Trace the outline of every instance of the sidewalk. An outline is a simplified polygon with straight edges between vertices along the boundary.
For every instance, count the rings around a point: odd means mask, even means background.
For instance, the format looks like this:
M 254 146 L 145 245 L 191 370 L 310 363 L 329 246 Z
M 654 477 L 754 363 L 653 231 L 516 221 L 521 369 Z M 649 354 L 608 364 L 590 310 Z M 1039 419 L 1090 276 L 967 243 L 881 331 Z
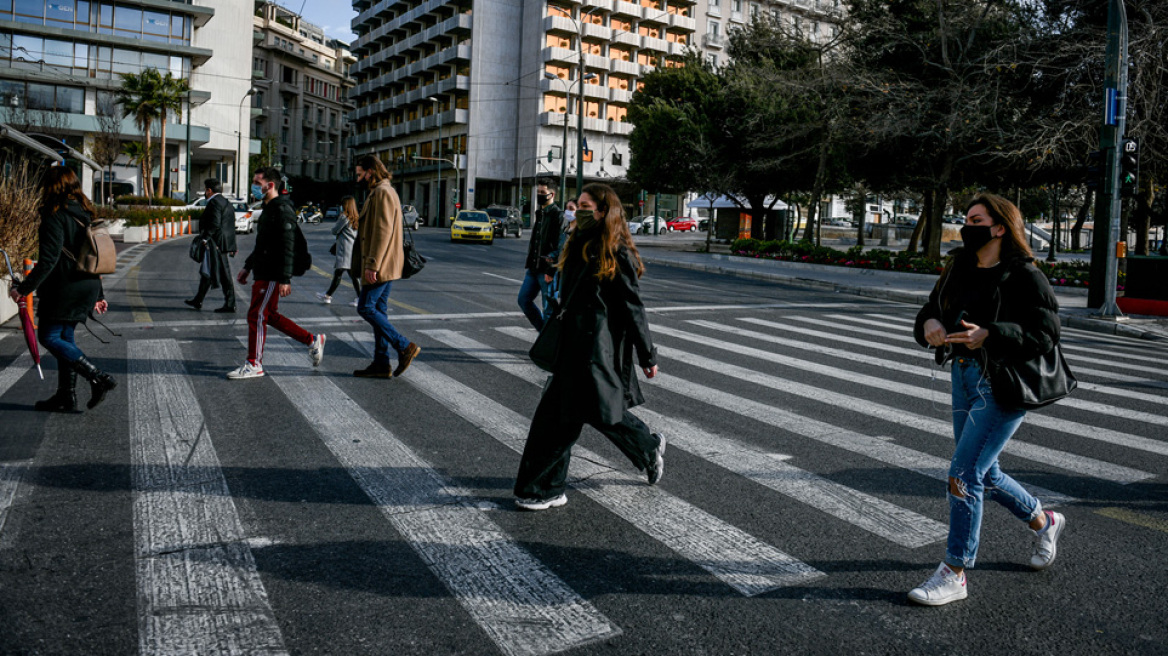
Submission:
M 932 275 L 849 268 L 834 266 L 740 257 L 722 253 L 702 253 L 677 250 L 682 244 L 676 241 L 658 244 L 647 240 L 636 240 L 645 263 L 760 280 L 919 305 L 926 302 L 938 276 Z M 1101 333 L 1152 340 L 1168 339 L 1168 319 L 1160 317 L 1130 316 L 1119 322 L 1091 318 L 1091 311 L 1086 307 L 1088 290 L 1055 287 L 1055 291 L 1060 307 L 1060 315 L 1064 326 Z M 686 242 L 685 247 L 693 247 L 694 243 Z

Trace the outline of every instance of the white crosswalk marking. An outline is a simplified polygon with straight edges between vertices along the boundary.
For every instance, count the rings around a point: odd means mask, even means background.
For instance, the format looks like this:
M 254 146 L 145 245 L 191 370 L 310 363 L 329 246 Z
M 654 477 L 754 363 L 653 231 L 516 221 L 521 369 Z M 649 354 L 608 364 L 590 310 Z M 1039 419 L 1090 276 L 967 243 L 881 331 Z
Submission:
M 1062 419 L 1044 414 L 1031 412 L 1027 416 L 1027 423 L 1033 425 L 1108 443 L 1168 456 L 1168 443 L 1100 427 Z M 701 320 L 690 320 L 690 324 L 755 340 L 800 348 L 805 351 L 851 360 L 855 359 L 855 352 L 787 339 L 768 334 Z M 1065 399 L 1059 404 L 1095 412 L 1109 418 L 1120 417 L 1168 427 L 1168 417 L 1075 399 Z M 940 379 L 937 370 L 873 358 L 865 358 L 864 364 L 888 369 L 907 374 Z M 936 389 L 897 383 L 887 383 L 892 385 L 891 391 L 917 397 L 934 398 Z M 754 320 L 750 322 L 781 329 L 786 328 L 782 323 L 760 320 Z M 845 378 L 859 382 L 867 382 L 863 375 L 849 373 Z M 830 368 L 816 367 L 815 372 L 834 376 Z
M 1164 376 L 1164 370 L 1132 365 L 1126 365 L 1096 358 L 1088 358 L 1075 355 L 1066 357 L 1075 371 L 1121 382 L 1135 383 L 1147 387 L 1168 389 L 1168 382 L 1127 375 L 1110 370 L 1089 369 L 1082 366 L 1082 362 L 1100 364 L 1113 368 L 1117 367 L 1127 369 L 1149 371 Z M 862 326 L 840 325 L 840 321 L 854 321 L 855 319 L 846 315 L 828 314 L 833 321 L 796 315 L 789 318 L 807 323 L 860 334 L 864 336 L 864 341 L 867 346 L 872 327 L 882 327 L 909 334 L 881 333 L 879 338 L 907 343 L 917 344 L 911 333 L 912 328 L 888 324 L 867 322 Z
M 668 435 L 670 447 L 683 449 L 744 477 L 900 545 L 913 548 L 944 539 L 948 528 L 943 524 L 880 499 L 834 482 L 784 462 L 789 456 L 761 451 L 746 443 L 712 434 L 682 420 L 666 416 L 640 406 L 632 411 L 644 421 Z M 492 348 L 463 334 L 447 330 L 424 330 L 425 334 L 499 369 L 535 385 L 542 385 L 547 375 L 527 359 Z M 534 338 L 534 330 L 528 336 Z
M 443 479 L 434 468 L 367 413 L 325 376 L 311 374 L 301 347 L 281 338 L 269 339 L 264 366 L 277 374 L 271 377 L 367 495 L 502 652 L 510 656 L 550 654 L 621 634 L 619 629 L 489 519 L 468 492 Z
M 0 462 L 0 534 L 2 534 L 8 514 L 25 473 L 31 464 L 30 460 Z M 33 364 L 31 356 L 27 353 L 21 353 L 17 358 L 0 372 L 0 397 L 7 393 L 10 388 L 29 371 Z
M 1127 388 L 1122 388 L 1079 381 L 1078 392 L 1091 392 L 1168 406 L 1168 396 L 1145 393 Z M 819 330 L 800 327 L 778 322 L 751 317 L 745 317 L 738 320 L 787 332 L 811 336 L 821 341 L 826 340 L 854 344 L 855 338 L 833 334 Z M 920 358 L 926 351 L 920 347 L 908 348 L 874 342 L 864 341 L 864 349 L 868 351 L 878 351 Z M 1074 403 L 1079 400 L 1073 397 L 1060 403 Z M 1084 373 L 1093 373 L 1089 370 L 1085 371 L 1078 367 L 1074 367 L 1074 371 Z M 1139 413 L 1128 418 L 1136 418 L 1149 413 Z M 1115 406 L 1103 406 L 1115 409 Z
M 949 460 L 898 445 L 888 439 L 866 435 L 816 419 L 804 416 L 680 378 L 660 373 L 654 380 L 657 386 L 690 399 L 719 408 L 728 408 L 741 415 L 790 433 L 852 452 L 941 481 L 948 481 Z M 1043 501 L 1044 506 L 1074 502 L 1075 498 L 1032 485 L 1026 485 L 1028 490 Z M 503 327 L 496 330 L 529 342 L 530 338 L 525 329 L 516 327 Z
M 281 632 L 272 612 L 201 411 L 183 365 L 183 355 L 175 340 L 134 340 L 127 346 L 134 356 L 127 358 L 129 407 L 138 600 L 140 655 L 202 654 L 286 654 Z
M 697 508 L 660 488 L 646 485 L 642 475 L 630 476 L 594 452 L 577 445 L 569 479 L 571 485 L 637 528 L 720 579 L 745 596 L 752 596 L 785 586 L 800 585 L 825 575 L 821 572 Z M 422 363 L 415 362 L 403 380 L 435 399 L 517 453 L 522 453 L 530 420 Z M 346 340 L 370 354 L 371 336 L 367 333 L 343 335 Z
M 740 367 L 672 348 L 661 347 L 659 353 L 691 365 L 766 387 L 912 428 L 947 439 L 953 439 L 951 422 L 928 417 L 867 400 Z M 915 398 L 927 398 L 928 389 L 804 361 L 665 327 L 656 327 L 656 332 L 749 356 L 822 375 L 862 384 L 869 387 Z M 1012 438 L 1003 449 L 1005 453 L 1076 473 L 1124 484 L 1153 478 L 1154 474 L 1018 440 Z

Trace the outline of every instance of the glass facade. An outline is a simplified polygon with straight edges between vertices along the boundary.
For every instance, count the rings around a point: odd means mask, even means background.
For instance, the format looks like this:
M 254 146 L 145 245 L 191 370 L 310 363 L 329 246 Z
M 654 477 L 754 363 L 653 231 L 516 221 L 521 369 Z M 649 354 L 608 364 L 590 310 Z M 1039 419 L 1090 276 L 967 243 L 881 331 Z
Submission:
M 0 0 L 0 19 L 74 30 L 85 31 L 180 45 L 190 45 L 192 24 L 189 17 L 182 13 L 148 9 L 111 2 L 92 0 Z
M 111 79 L 120 73 L 138 73 L 147 68 L 154 68 L 182 79 L 189 78 L 191 65 L 190 58 L 158 53 L 96 45 L 62 39 L 43 38 L 38 36 L 0 32 L 0 68 L 20 68 L 36 70 L 50 70 L 81 77 L 100 79 Z
M 0 111 L 37 110 L 53 111 L 72 114 L 84 114 L 84 88 L 13 80 L 0 80 Z

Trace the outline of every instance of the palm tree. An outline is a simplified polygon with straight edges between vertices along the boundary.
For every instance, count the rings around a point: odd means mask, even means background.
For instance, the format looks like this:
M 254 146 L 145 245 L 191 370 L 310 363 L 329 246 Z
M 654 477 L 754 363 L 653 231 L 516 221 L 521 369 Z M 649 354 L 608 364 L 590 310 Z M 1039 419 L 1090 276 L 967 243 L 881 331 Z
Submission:
M 176 78 L 168 71 L 159 81 L 158 92 L 156 96 L 161 128 L 160 135 L 161 164 L 157 187 L 156 196 L 160 197 L 164 196 L 165 179 L 169 170 L 166 160 L 166 132 L 168 112 L 172 111 L 181 112 L 183 96 L 189 91 L 189 85 L 187 81 L 180 78 Z
M 148 198 L 150 194 L 150 188 L 148 172 L 147 168 L 151 159 L 150 152 L 147 146 L 140 142 L 125 142 L 122 147 L 122 153 L 128 157 L 131 164 L 138 164 L 142 176 L 144 193 Z
M 122 83 L 117 93 L 118 101 L 122 106 L 124 116 L 132 116 L 136 125 L 144 136 L 145 146 L 140 152 L 144 157 L 142 164 L 144 173 L 143 182 L 144 195 L 151 197 L 150 173 L 153 169 L 151 153 L 151 131 L 154 120 L 160 115 L 159 100 L 159 89 L 163 83 L 162 75 L 155 69 L 146 69 L 137 74 L 127 73 L 122 75 Z

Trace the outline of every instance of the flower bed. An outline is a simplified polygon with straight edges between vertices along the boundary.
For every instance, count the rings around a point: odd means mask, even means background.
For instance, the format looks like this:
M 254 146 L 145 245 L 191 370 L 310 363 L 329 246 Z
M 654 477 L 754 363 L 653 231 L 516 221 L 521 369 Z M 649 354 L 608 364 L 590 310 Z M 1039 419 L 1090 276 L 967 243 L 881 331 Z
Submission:
M 860 246 L 854 246 L 844 251 L 824 246 L 816 246 L 810 242 L 766 241 L 751 239 L 740 239 L 733 242 L 730 253 L 737 256 L 858 268 L 938 275 L 944 268 L 943 261 L 929 259 L 918 253 L 877 249 L 864 251 Z M 1059 286 L 1084 288 L 1089 285 L 1090 263 L 1083 261 L 1065 261 L 1050 263 L 1039 259 L 1035 265 L 1046 275 L 1052 286 Z M 1125 274 L 1120 271 L 1117 290 L 1123 290 Z

